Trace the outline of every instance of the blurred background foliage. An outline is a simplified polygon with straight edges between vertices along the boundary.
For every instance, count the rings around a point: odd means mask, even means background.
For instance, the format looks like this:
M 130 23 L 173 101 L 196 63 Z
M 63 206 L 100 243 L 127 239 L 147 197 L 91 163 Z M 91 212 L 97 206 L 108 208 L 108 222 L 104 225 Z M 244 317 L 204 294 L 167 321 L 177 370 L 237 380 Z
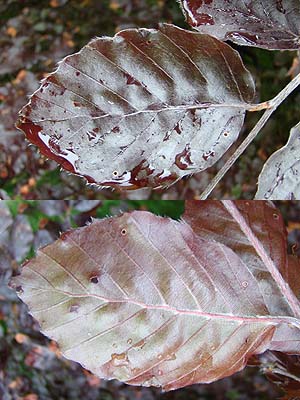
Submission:
M 112 35 L 119 30 L 132 27 L 157 27 L 159 22 L 169 22 L 188 29 L 176 0 L 4 0 L 0 0 L 0 192 L 0 198 L 50 199 L 171 199 L 197 198 L 204 188 L 225 161 L 219 161 L 217 165 L 202 173 L 182 180 L 167 190 L 128 192 L 113 192 L 109 190 L 102 190 L 86 185 L 83 179 L 61 172 L 57 164 L 42 157 L 35 146 L 29 147 L 22 134 L 14 126 L 19 110 L 27 101 L 27 96 L 37 89 L 39 81 L 55 68 L 61 58 L 78 50 L 95 36 Z M 290 128 L 299 122 L 300 108 L 300 91 L 296 90 L 280 107 L 259 136 L 226 176 L 212 195 L 216 198 L 253 198 L 256 188 L 257 177 L 266 159 L 276 150 L 286 143 Z M 246 65 L 253 74 L 257 88 L 257 101 L 269 100 L 281 90 L 300 69 L 296 52 L 269 51 L 247 47 L 234 46 L 240 53 Z M 250 113 L 247 117 L 245 125 L 240 137 L 242 139 L 259 118 L 259 113 Z M 225 158 L 233 152 L 231 148 Z
M 184 201 L 162 201 L 76 200 L 60 201 L 48 200 L 42 201 L 9 200 L 0 202 L 0 400 L 130 400 L 268 400 L 278 398 L 281 392 L 260 373 L 258 368 L 248 368 L 237 374 L 209 385 L 196 385 L 169 393 L 163 393 L 155 388 L 144 388 L 128 386 L 116 381 L 104 381 L 85 370 L 78 364 L 67 360 L 62 357 L 56 344 L 42 335 L 37 324 L 28 313 L 27 307 L 18 299 L 14 291 L 8 288 L 7 284 L 11 276 L 18 273 L 22 262 L 33 257 L 37 249 L 50 243 L 57 239 L 61 233 L 75 227 L 86 225 L 93 218 L 102 218 L 122 212 L 136 209 L 150 211 L 159 215 L 179 219 L 184 211 Z M 300 202 L 276 202 L 284 217 L 289 234 L 289 252 L 300 254 L 299 248 L 300 240 Z

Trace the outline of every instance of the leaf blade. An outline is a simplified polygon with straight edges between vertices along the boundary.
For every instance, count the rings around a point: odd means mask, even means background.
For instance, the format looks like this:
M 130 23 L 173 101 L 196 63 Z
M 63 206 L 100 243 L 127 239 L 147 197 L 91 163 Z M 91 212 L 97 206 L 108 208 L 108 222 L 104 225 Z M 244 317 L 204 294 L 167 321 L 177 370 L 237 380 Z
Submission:
M 245 233 L 239 221 L 230 214 L 226 207 L 227 201 L 219 202 L 203 201 L 200 208 L 198 201 L 187 201 L 185 213 L 183 217 L 184 221 L 190 225 L 196 234 L 208 240 L 217 240 L 230 248 L 243 259 L 256 278 L 263 294 L 264 300 L 271 314 L 278 312 L 285 314 L 291 314 L 291 309 L 289 303 L 283 298 L 281 293 L 270 272 L 261 258 L 258 251 L 253 243 Z M 282 216 L 271 203 L 263 201 L 257 201 L 253 202 L 245 201 L 228 202 L 233 203 L 248 225 L 247 229 L 257 238 L 268 258 L 273 261 L 277 268 L 279 273 L 290 286 L 294 287 L 295 275 L 299 266 L 299 258 L 287 255 L 287 233 Z M 295 288 L 295 292 L 299 289 Z
M 258 179 L 258 188 L 255 199 L 263 199 L 274 200 L 278 199 L 285 200 L 293 200 L 300 199 L 300 162 L 299 158 L 300 148 L 300 122 L 296 126 L 291 129 L 289 140 L 286 145 L 271 155 L 271 157 L 266 161 Z
M 23 267 L 21 275 L 13 278 L 12 286 L 17 287 L 19 296 L 28 304 L 31 314 L 40 322 L 43 333 L 58 341 L 64 356 L 78 362 L 98 375 L 107 379 L 115 378 L 134 385 L 160 386 L 168 390 L 199 382 L 210 382 L 242 369 L 250 356 L 277 346 L 272 337 L 278 341 L 282 336 L 279 331 L 287 325 L 292 327 L 295 332 L 285 331 L 285 339 L 289 337 L 299 343 L 300 333 L 296 319 L 288 315 L 279 317 L 269 314 L 255 278 L 244 262 L 225 245 L 198 238 L 186 224 L 158 217 L 146 212 L 135 212 L 118 217 L 97 221 L 86 227 L 66 233 L 55 243 L 39 250 L 37 257 Z M 170 246 L 165 246 L 162 237 L 168 237 Z M 215 272 L 222 269 L 222 274 Z
M 251 75 L 245 68 L 237 52 L 216 39 L 164 24 L 158 30 L 134 29 L 119 32 L 114 38 L 100 38 L 91 42 L 79 52 L 64 59 L 55 73 L 49 76 L 38 91 L 34 93 L 28 105 L 23 108 L 18 126 L 30 141 L 39 146 L 42 153 L 58 162 L 68 171 L 84 176 L 90 182 L 100 185 L 133 189 L 147 186 L 156 187 L 169 185 L 181 177 L 207 168 L 216 162 L 237 138 L 243 123 L 245 111 L 254 95 L 254 84 Z
M 288 49 L 288 50 L 299 49 L 300 45 L 300 10 L 298 0 L 287 0 L 283 2 L 274 0 L 263 0 L 259 2 L 252 3 L 236 0 L 232 1 L 224 0 L 205 1 L 193 0 L 180 0 L 181 7 L 186 17 L 188 23 L 193 27 L 201 32 L 212 35 L 222 40 L 229 40 L 237 44 L 251 46 L 259 47 L 271 50 Z

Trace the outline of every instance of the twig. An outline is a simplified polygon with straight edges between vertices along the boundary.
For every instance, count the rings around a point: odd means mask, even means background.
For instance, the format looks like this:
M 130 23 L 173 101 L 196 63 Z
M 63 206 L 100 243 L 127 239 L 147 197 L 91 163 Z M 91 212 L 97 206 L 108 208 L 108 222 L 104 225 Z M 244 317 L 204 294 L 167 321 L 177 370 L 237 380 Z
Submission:
M 285 376 L 294 380 L 298 382 L 300 382 L 300 378 L 293 374 L 287 371 L 285 371 L 279 368 L 274 367 L 270 366 L 272 367 L 267 367 L 263 368 L 266 370 L 263 372 L 271 372 L 271 373 L 280 375 Z
M 255 105 L 248 110 L 253 111 L 257 111 L 267 109 L 255 126 L 246 138 L 227 161 L 203 192 L 199 199 L 204 201 L 210 194 L 219 182 L 236 161 L 249 145 L 255 138 L 264 126 L 274 112 L 278 107 L 289 95 L 293 91 L 299 86 L 300 82 L 300 74 L 298 74 L 276 97 L 269 101 Z

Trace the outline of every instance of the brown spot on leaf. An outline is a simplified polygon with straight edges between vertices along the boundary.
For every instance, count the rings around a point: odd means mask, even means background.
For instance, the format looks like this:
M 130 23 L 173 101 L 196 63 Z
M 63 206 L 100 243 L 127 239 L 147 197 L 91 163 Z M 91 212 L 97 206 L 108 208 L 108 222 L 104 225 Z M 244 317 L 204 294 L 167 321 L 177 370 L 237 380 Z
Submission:
M 175 127 L 174 130 L 179 134 L 181 134 L 182 131 L 180 126 L 180 122 L 178 122 Z
M 206 161 L 210 158 L 215 156 L 215 152 L 214 151 L 210 151 L 208 152 L 203 154 L 202 157 L 202 158 Z
M 187 2 L 186 2 L 188 6 L 194 14 L 195 13 L 196 13 L 199 8 L 203 5 L 203 0 L 187 0 Z
M 278 11 L 284 14 L 286 13 L 286 11 L 283 6 L 282 1 L 283 0 L 276 0 L 276 7 Z
M 186 169 L 193 164 L 192 160 L 191 159 L 191 151 L 190 146 L 191 145 L 187 144 L 184 150 L 180 153 L 176 155 L 175 159 L 175 163 L 179 169 L 184 170 Z
M 141 86 L 141 83 L 138 81 L 133 77 L 130 74 L 126 73 L 125 74 L 126 79 L 127 77 L 127 82 L 126 80 L 127 85 L 134 85 Z
M 90 278 L 90 282 L 94 284 L 97 284 L 99 281 L 99 279 L 97 275 L 92 276 Z
M 75 173 L 74 165 L 67 160 L 63 157 L 53 152 L 51 148 L 45 145 L 45 143 L 40 139 L 39 134 L 42 130 L 42 127 L 33 123 L 33 122 L 25 118 L 18 121 L 17 126 L 19 129 L 23 130 L 27 139 L 32 143 L 38 146 L 42 154 L 49 158 L 54 160 L 60 164 L 64 168 L 70 172 Z
M 128 365 L 129 362 L 128 357 L 126 353 L 122 353 L 118 354 L 119 353 L 113 353 L 111 356 L 111 361 L 113 365 L 118 366 L 124 366 Z
M 113 133 L 119 133 L 120 131 L 120 130 L 119 126 L 115 126 L 112 130 Z
M 214 25 L 215 23 L 212 17 L 208 14 L 204 13 L 201 13 L 196 15 L 198 24 L 205 25 Z
M 23 289 L 21 285 L 20 285 L 15 288 L 15 289 L 17 293 L 23 293 Z
M 138 187 L 141 187 L 148 186 L 149 182 L 149 176 L 151 176 L 154 171 L 154 169 L 150 167 L 146 160 L 142 160 L 136 167 L 132 169 L 130 183 Z
M 168 131 L 165 135 L 164 139 L 163 140 L 164 142 L 169 140 L 171 133 L 169 132 Z
M 74 312 L 77 313 L 80 307 L 81 306 L 77 303 L 71 305 L 69 310 L 70 312 Z
M 57 142 L 57 140 L 53 137 L 52 136 L 49 140 L 49 146 L 56 152 L 62 154 L 67 154 L 65 153 L 61 150 L 61 148 Z
M 141 349 L 145 346 L 146 343 L 144 339 L 141 340 L 133 345 L 134 348 L 138 348 L 137 347 Z

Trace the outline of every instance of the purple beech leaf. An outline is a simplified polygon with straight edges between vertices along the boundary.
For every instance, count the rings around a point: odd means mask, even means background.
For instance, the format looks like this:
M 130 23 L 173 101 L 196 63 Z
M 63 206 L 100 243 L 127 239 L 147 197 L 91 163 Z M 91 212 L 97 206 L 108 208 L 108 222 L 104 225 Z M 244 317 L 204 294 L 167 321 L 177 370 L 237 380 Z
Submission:
M 280 49 L 286 49 L 291 50 L 300 48 L 300 5 L 299 0 L 262 0 L 258 1 L 246 0 L 180 0 L 183 11 L 189 24 L 200 32 L 214 36 L 221 40 L 229 40 L 240 45 L 252 46 L 275 50 Z
M 243 125 L 245 111 L 254 97 L 254 84 L 250 73 L 246 70 L 238 53 L 229 46 L 212 37 L 184 30 L 172 25 L 162 24 L 159 29 L 131 29 L 122 31 L 112 38 L 104 37 L 93 40 L 78 53 L 67 57 L 61 62 L 57 70 L 45 80 L 21 112 L 18 127 L 22 129 L 30 141 L 39 146 L 40 151 L 73 173 L 84 176 L 89 182 L 104 186 L 128 188 L 167 186 L 184 176 L 206 169 L 215 163 L 236 140 Z
M 242 230 L 240 223 L 234 219 L 225 206 L 229 202 L 213 201 L 205 200 L 200 203 L 197 201 L 186 201 L 186 208 L 183 217 L 184 221 L 192 228 L 195 234 L 206 240 L 215 240 L 229 247 L 243 260 L 254 276 L 259 286 L 266 305 L 271 314 L 276 313 L 283 315 L 288 314 L 292 312 L 288 301 L 282 295 L 274 279 L 266 267 L 265 263 L 258 254 L 254 244 L 249 239 Z M 256 237 L 276 266 L 285 281 L 288 282 L 295 294 L 300 300 L 300 282 L 298 277 L 300 272 L 300 262 L 297 256 L 287 255 L 287 231 L 283 219 L 281 215 L 271 202 L 263 201 L 235 201 L 234 203 L 243 217 L 247 222 L 249 228 Z
M 255 197 L 257 199 L 265 199 L 274 200 L 278 199 L 285 200 L 291 200 L 300 199 L 300 122 L 294 127 L 292 128 L 289 139 L 286 145 L 271 155 L 265 164 L 260 174 L 258 181 L 258 190 Z
M 31 314 L 39 323 L 44 334 L 57 341 L 65 357 L 76 361 L 102 378 L 110 379 L 115 378 L 128 384 L 160 387 L 170 390 L 201 382 L 206 383 L 231 375 L 245 366 L 249 357 L 267 350 L 284 350 L 300 354 L 300 322 L 289 309 L 287 313 L 270 312 L 264 300 L 264 294 L 252 270 L 240 256 L 222 243 L 199 237 L 187 224 L 156 216 L 147 212 L 139 211 L 97 221 L 85 227 L 65 233 L 56 242 L 38 251 L 36 257 L 25 264 L 20 275 L 12 279 L 11 286 L 16 288 L 18 295 L 28 306 Z

